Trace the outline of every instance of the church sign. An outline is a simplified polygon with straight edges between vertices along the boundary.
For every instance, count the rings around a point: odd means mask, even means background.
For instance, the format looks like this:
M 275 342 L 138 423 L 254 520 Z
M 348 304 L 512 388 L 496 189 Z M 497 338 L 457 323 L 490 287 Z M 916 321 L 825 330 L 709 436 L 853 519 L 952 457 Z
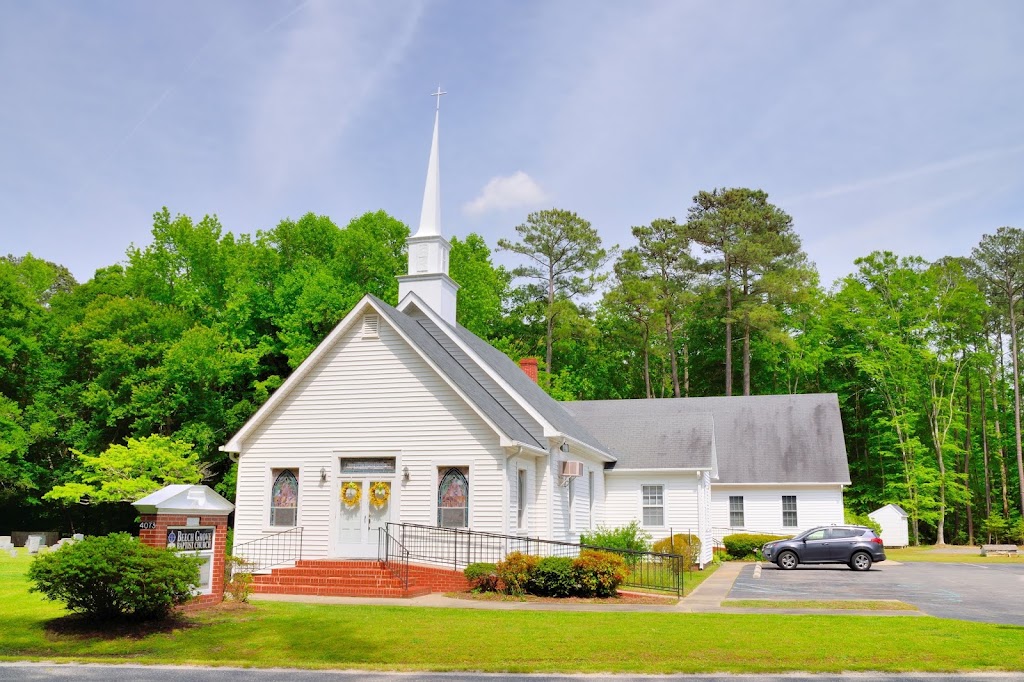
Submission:
M 214 528 L 169 528 L 167 535 L 167 548 L 187 551 L 209 551 L 213 549 Z

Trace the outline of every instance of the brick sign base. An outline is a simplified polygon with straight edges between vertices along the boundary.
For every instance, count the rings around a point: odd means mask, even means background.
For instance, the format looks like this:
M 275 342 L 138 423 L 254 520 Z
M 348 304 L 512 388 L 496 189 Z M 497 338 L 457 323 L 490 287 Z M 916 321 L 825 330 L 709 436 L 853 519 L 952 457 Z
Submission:
M 222 602 L 224 594 L 225 560 L 227 532 L 227 515 L 199 515 L 199 527 L 214 527 L 213 548 L 210 579 L 211 593 L 196 596 L 180 609 L 188 611 L 212 605 Z M 139 540 L 147 545 L 159 548 L 166 548 L 168 529 L 174 527 L 186 527 L 188 518 L 196 518 L 196 515 L 176 514 L 142 514 L 140 520 Z

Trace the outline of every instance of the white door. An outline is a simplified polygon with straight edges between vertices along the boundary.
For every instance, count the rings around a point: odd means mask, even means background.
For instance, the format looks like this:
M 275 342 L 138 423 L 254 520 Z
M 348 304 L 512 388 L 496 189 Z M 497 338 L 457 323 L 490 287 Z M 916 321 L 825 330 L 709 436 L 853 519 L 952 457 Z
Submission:
M 394 459 L 387 460 L 375 459 L 342 459 L 337 506 L 337 529 L 336 550 L 337 556 L 349 558 L 376 558 L 378 553 L 379 529 L 392 519 L 392 511 L 395 501 L 391 495 L 395 491 L 394 468 Z M 367 469 L 377 469 L 379 473 L 365 473 Z

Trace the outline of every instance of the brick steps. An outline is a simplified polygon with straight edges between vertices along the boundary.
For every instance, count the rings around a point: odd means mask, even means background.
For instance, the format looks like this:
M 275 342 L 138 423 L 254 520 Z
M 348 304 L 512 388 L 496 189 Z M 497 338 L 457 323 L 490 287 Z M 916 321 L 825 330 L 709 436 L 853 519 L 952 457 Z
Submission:
M 293 567 L 273 569 L 270 573 L 254 576 L 253 592 L 260 594 L 279 594 L 302 595 L 406 598 L 428 594 L 432 592 L 461 591 L 468 589 L 468 584 L 460 571 L 429 566 L 409 565 L 409 586 L 407 590 L 380 562 L 365 560 L 301 560 Z

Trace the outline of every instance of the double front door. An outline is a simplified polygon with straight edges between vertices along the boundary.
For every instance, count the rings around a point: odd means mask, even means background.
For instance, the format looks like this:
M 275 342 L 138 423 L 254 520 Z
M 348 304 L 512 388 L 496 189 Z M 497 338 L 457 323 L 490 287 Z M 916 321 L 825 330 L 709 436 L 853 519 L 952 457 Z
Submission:
M 394 493 L 395 489 L 395 460 L 388 458 L 367 458 L 363 459 L 341 459 L 337 504 L 337 525 L 336 552 L 340 557 L 364 558 L 377 557 L 379 529 L 392 520 L 392 511 L 395 505 Z

